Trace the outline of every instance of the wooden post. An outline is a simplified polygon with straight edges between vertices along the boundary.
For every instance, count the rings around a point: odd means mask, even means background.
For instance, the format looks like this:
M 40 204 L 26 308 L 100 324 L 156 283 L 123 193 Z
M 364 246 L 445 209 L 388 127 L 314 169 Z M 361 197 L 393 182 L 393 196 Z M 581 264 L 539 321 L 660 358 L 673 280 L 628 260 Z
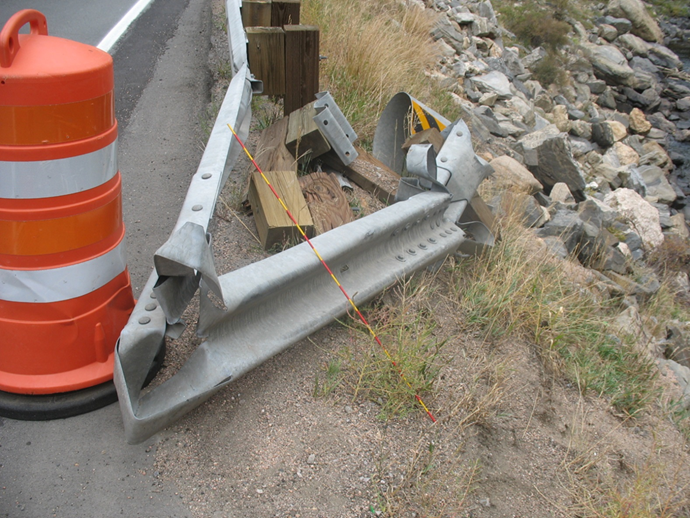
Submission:
M 301 235 L 258 171 L 254 171 L 251 176 L 249 192 L 249 198 L 260 239 L 265 250 L 277 244 L 286 243 L 291 239 L 295 244 L 301 241 Z M 313 221 L 305 199 L 301 191 L 296 172 L 292 171 L 265 171 L 264 173 L 303 230 L 309 237 L 313 237 L 314 233 Z
M 331 146 L 316 124 L 313 118 L 316 114 L 315 101 L 291 113 L 288 120 L 288 126 L 285 144 L 288 150 L 296 157 L 298 161 L 314 158 L 323 154 L 330 150 Z
M 323 162 L 346 176 L 362 188 L 375 196 L 386 205 L 392 204 L 396 194 L 400 179 L 400 175 L 391 170 L 377 159 L 359 147 L 355 147 L 358 153 L 358 157 L 350 164 L 345 166 L 335 152 L 332 151 L 321 156 Z
M 243 25 L 245 28 L 250 27 L 267 27 L 271 26 L 272 8 L 272 4 L 271 0 L 243 0 L 241 8 Z
M 284 29 L 285 33 L 285 69 L 286 73 L 285 86 L 286 90 L 285 94 L 284 113 L 287 115 L 311 102 L 315 99 L 315 95 L 319 90 L 319 28 L 314 26 L 292 25 L 286 25 Z
M 288 117 L 284 117 L 261 132 L 254 156 L 256 162 L 262 170 L 277 170 L 284 171 L 291 170 L 297 172 L 297 162 L 287 148 L 285 144 L 288 128 Z M 254 171 L 254 166 L 250 165 L 250 171 Z
M 300 21 L 300 8 L 301 0 L 275 0 L 272 2 L 271 17 L 271 25 L 273 26 L 282 27 L 286 25 L 299 25 Z
M 283 29 L 275 27 L 245 27 L 248 40 L 248 58 L 250 69 L 257 79 L 262 80 L 264 85 L 263 95 L 285 96 L 285 56 L 284 45 L 285 35 Z

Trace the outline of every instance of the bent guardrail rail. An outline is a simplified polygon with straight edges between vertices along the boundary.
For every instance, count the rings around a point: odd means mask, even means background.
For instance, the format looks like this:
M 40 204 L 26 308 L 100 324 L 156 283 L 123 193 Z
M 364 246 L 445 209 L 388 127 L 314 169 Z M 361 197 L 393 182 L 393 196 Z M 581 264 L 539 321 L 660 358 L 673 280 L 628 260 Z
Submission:
M 155 267 L 120 338 L 116 351 L 114 375 L 128 443 L 141 442 L 194 408 L 241 375 L 345 313 L 350 306 L 307 243 L 219 277 L 214 266 L 207 229 L 219 192 L 240 151 L 226 125 L 230 123 L 244 139 L 248 133 L 252 80 L 247 64 L 244 33 L 239 12 L 239 0 L 227 0 L 228 28 L 234 74 L 200 164 L 192 180 L 174 231 L 154 257 Z M 376 213 L 330 231 L 311 240 L 349 294 L 356 293 L 357 303 L 364 302 L 412 272 L 439 262 L 468 242 L 457 222 L 472 195 L 491 168 L 474 154 L 468 129 L 461 120 L 452 126 L 447 120 L 447 139 L 436 160 L 436 169 L 443 174 L 426 172 L 429 189 L 408 177 L 399 202 Z M 178 321 L 197 289 L 201 289 L 197 332 L 206 338 L 174 377 L 144 393 L 141 388 L 164 335 L 174 336 L 182 324 Z M 218 308 L 208 293 L 213 292 L 224 304 Z

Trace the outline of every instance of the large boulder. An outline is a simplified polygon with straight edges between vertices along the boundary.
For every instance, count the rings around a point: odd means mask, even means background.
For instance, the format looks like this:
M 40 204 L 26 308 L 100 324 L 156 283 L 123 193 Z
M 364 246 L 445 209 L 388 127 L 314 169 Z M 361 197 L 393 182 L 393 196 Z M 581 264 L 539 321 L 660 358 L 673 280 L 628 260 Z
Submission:
M 659 214 L 658 210 L 645 200 L 633 190 L 625 188 L 621 188 L 610 193 L 605 196 L 604 202 L 616 210 L 620 215 L 640 237 L 646 250 L 653 250 L 662 244 L 664 240 L 664 236 L 661 229 Z
M 578 162 L 574 159 L 567 134 L 560 132 L 555 125 L 550 125 L 543 129 L 524 136 L 519 140 L 517 146 L 525 161 L 527 167 L 549 192 L 554 185 L 559 182 L 566 183 L 577 201 L 584 201 L 585 197 L 584 192 L 586 182 L 582 171 Z
M 629 19 L 632 25 L 631 32 L 646 41 L 659 43 L 663 42 L 663 33 L 655 20 L 647 11 L 644 3 L 640 0 L 611 0 L 607 7 L 607 13 L 613 16 Z
M 629 66 L 626 58 L 618 48 L 612 45 L 597 45 L 588 43 L 583 45 L 583 49 L 585 54 L 590 60 L 595 76 L 606 81 L 608 84 L 617 85 L 627 85 L 632 86 L 632 82 L 634 74 L 634 70 Z

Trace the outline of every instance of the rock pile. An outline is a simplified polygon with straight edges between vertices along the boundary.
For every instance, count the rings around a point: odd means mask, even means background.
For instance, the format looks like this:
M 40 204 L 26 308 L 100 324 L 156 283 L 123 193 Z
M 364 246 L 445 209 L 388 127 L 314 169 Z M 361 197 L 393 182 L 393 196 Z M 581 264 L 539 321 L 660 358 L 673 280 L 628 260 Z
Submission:
M 635 300 L 646 298 L 660 286 L 654 275 L 634 281 L 627 277 L 633 262 L 642 260 L 672 234 L 687 238 L 690 208 L 690 74 L 684 71 L 681 59 L 667 45 L 689 45 L 690 23 L 687 19 L 664 21 L 661 26 L 650 16 L 641 0 L 614 0 L 599 6 L 590 30 L 576 20 L 567 20 L 571 27 L 570 44 L 558 49 L 567 75 L 558 85 L 540 84 L 533 72 L 548 55 L 546 49 L 504 45 L 507 30 L 500 26 L 490 0 L 427 0 L 425 6 L 442 14 L 432 34 L 442 48 L 442 58 L 436 75 L 453 94 L 476 141 L 476 148 L 493 162 L 496 182 L 510 185 L 532 195 L 516 204 L 515 209 L 557 255 L 573 255 L 609 283 L 611 290 Z M 489 201 L 490 206 L 499 207 L 498 200 Z

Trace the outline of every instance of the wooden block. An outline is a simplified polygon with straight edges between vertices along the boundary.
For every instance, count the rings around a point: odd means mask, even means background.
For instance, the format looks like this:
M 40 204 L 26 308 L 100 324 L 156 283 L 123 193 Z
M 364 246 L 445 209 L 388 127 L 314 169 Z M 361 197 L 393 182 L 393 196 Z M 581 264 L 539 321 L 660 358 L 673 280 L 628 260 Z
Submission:
M 301 0 L 274 0 L 272 3 L 271 26 L 282 27 L 286 25 L 300 25 L 300 10 Z
M 289 114 L 288 129 L 286 139 L 286 145 L 289 151 L 300 161 L 310 158 L 315 158 L 327 152 L 331 149 L 330 145 L 315 123 L 313 117 L 317 114 L 314 107 L 315 101 L 300 109 Z
M 285 145 L 288 126 L 288 117 L 284 117 L 261 132 L 254 156 L 255 160 L 261 169 L 266 171 L 275 170 L 287 171 L 288 170 L 297 171 L 297 162 Z M 253 164 L 250 170 L 254 170 Z
M 293 25 L 284 26 L 285 36 L 286 81 L 285 85 L 286 89 L 284 104 L 285 113 L 291 113 L 311 102 L 315 99 L 315 94 L 319 92 L 319 66 L 320 58 L 319 54 L 320 36 L 319 28 L 315 26 Z
M 345 175 L 362 188 L 371 193 L 387 205 L 393 203 L 398 186 L 401 177 L 381 162 L 359 147 L 355 147 L 359 155 L 351 164 L 345 166 L 335 152 L 330 152 L 321 156 L 323 162 Z
M 429 129 L 418 132 L 411 136 L 402 146 L 402 150 L 409 150 L 410 147 L 415 144 L 425 144 L 429 143 L 433 145 L 434 149 L 437 154 L 439 153 L 445 141 L 439 130 L 436 128 L 429 128 Z
M 277 244 L 282 244 L 291 240 L 295 242 L 301 241 L 301 235 L 286 213 L 284 209 L 257 170 L 251 176 L 249 191 L 249 201 L 252 207 L 256 225 L 262 245 L 266 250 Z M 314 234 L 314 225 L 305 199 L 301 191 L 295 171 L 268 171 L 264 173 L 269 181 L 286 205 L 305 233 L 311 238 Z
M 321 172 L 317 172 L 298 178 L 304 196 L 307 202 L 314 224 L 316 236 L 346 223 L 353 221 L 353 213 L 335 175 Z
M 257 79 L 262 80 L 264 86 L 263 95 L 281 96 L 285 94 L 285 66 L 284 49 L 285 35 L 282 28 L 274 27 L 246 27 L 245 31 L 248 39 L 248 58 L 250 69 Z
M 271 26 L 272 8 L 272 4 L 271 0 L 243 0 L 241 7 L 243 25 L 245 28 L 252 27 L 267 27 Z

